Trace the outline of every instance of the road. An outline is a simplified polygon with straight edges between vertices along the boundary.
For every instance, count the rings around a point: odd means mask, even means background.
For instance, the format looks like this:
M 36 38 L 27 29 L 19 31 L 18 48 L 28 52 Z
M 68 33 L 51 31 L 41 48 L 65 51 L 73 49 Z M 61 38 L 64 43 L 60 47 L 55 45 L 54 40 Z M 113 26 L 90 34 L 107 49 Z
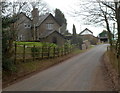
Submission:
M 106 81 L 104 77 L 103 72 L 101 61 L 101 58 L 103 54 L 106 50 L 107 45 L 103 44 L 105 45 L 99 45 L 94 47 L 96 48 L 93 48 L 86 52 L 78 55 L 67 60 L 68 61 L 62 62 L 62 63 L 52 67 L 37 74 L 21 81 L 8 87 L 3 90 L 6 91 L 101 91 L 108 91 L 112 90 L 107 86 Z

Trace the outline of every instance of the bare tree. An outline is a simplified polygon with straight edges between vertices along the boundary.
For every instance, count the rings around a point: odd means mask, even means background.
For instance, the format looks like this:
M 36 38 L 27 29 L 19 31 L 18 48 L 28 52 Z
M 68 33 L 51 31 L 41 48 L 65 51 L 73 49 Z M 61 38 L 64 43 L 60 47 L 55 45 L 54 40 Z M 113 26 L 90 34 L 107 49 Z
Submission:
M 74 9 L 72 12 L 73 15 L 74 13 L 74 16 L 78 16 L 83 17 L 81 18 L 85 20 L 84 21 L 92 25 L 96 25 L 97 24 L 101 26 L 102 25 L 104 26 L 106 23 L 106 29 L 107 29 L 109 33 L 109 38 L 110 44 L 112 47 L 112 39 L 111 32 L 112 34 L 110 23 L 114 23 L 113 22 L 117 23 L 117 27 L 118 37 L 116 45 L 117 47 L 117 53 L 118 51 L 117 55 L 120 55 L 120 29 L 119 31 L 120 27 L 120 1 L 118 0 L 113 1 L 115 0 L 113 0 L 111 3 L 110 1 L 108 2 L 105 0 L 99 0 L 93 1 L 95 0 L 91 0 L 87 2 L 84 2 L 83 0 L 82 4 L 80 4 L 78 5 L 79 9 L 78 10 Z
M 38 0 L 34 2 L 27 2 L 27 5 L 21 10 L 27 14 L 25 15 L 29 15 L 27 16 L 31 17 L 31 12 L 33 9 L 34 8 L 38 8 L 39 12 L 39 15 L 44 14 L 50 12 L 50 10 L 47 4 L 42 0 Z
M 114 2 L 115 4 L 115 12 L 116 16 L 115 16 L 117 21 L 117 25 L 118 35 L 117 46 L 116 44 L 117 48 L 118 52 L 117 50 L 117 56 L 120 57 L 120 1 L 118 0 L 116 1 L 118 2 Z

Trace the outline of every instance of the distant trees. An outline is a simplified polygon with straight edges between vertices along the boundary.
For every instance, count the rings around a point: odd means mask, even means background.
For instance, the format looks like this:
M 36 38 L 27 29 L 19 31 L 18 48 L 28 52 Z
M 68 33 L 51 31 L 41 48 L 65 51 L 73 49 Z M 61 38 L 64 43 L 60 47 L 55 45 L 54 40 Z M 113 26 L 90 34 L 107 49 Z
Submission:
M 55 9 L 55 18 L 61 26 L 61 30 L 60 28 L 61 34 L 65 34 L 67 25 L 67 21 L 64 15 L 60 9 Z

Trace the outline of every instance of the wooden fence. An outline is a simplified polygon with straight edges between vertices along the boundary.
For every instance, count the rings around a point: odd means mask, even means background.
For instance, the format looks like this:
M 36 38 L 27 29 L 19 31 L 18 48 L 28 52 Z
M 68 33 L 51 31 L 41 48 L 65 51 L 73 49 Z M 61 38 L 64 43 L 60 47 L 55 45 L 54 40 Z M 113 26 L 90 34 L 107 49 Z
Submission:
M 14 52 L 15 50 L 14 55 L 14 61 L 15 63 L 20 62 L 25 62 L 30 60 L 34 60 L 33 61 L 37 59 L 46 59 L 58 57 L 63 56 L 68 54 L 73 50 L 73 46 L 66 46 L 60 47 L 56 47 L 42 46 L 43 47 L 36 46 L 32 46 L 32 47 L 25 45 L 19 45 L 15 44 L 14 47 Z

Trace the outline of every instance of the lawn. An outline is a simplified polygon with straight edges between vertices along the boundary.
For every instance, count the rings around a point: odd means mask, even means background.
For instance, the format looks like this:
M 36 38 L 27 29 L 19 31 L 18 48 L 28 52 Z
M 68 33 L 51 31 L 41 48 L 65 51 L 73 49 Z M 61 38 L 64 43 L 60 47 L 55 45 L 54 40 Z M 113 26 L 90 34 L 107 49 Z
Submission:
M 21 45 L 32 46 L 54 46 L 54 47 L 58 45 L 52 43 L 48 43 L 36 42 L 26 42 L 16 41 L 18 42 L 13 42 L 17 44 L 17 45 Z

